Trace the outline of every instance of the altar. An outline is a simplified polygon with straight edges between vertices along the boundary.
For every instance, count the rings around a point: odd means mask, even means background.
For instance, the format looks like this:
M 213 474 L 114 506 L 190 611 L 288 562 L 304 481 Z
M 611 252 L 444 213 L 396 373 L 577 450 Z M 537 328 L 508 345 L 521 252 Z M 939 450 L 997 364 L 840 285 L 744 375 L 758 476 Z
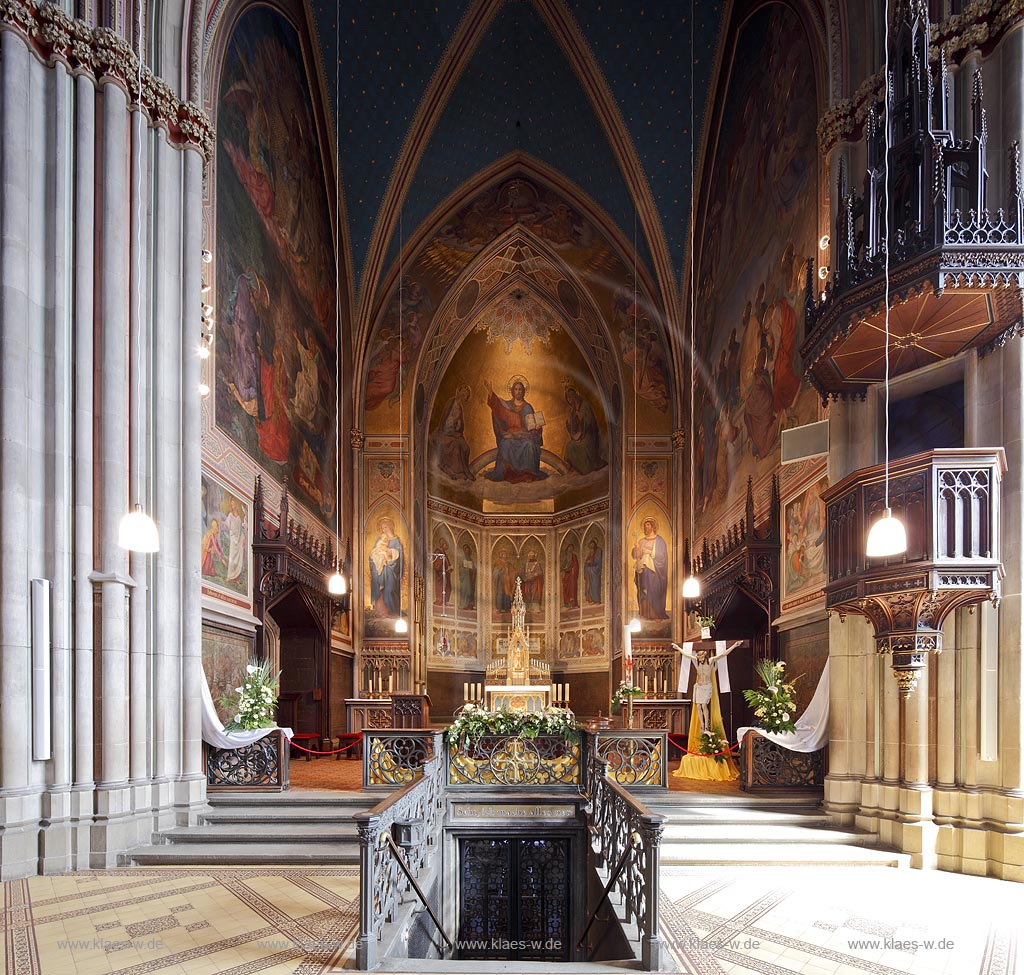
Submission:
M 525 624 L 525 605 L 521 588 L 521 579 L 517 577 L 512 609 L 512 618 L 503 652 L 495 653 L 487 665 L 484 692 L 485 707 L 491 711 L 505 709 L 516 711 L 539 712 L 546 710 L 551 704 L 550 666 L 547 662 L 531 654 L 528 628 Z

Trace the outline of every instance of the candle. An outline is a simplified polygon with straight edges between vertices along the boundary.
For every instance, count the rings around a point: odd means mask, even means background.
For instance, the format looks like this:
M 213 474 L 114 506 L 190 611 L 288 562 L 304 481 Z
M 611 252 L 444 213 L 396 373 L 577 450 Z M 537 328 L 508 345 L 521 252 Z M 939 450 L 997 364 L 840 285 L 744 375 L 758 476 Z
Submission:
M 389 696 L 393 691 L 393 680 L 394 676 L 393 673 L 389 675 L 388 688 Z
M 464 702 L 469 700 L 469 685 L 467 681 L 464 685 L 464 690 L 463 694 L 464 698 Z
M 644 691 L 645 697 L 649 692 L 649 677 L 646 673 L 644 676 Z

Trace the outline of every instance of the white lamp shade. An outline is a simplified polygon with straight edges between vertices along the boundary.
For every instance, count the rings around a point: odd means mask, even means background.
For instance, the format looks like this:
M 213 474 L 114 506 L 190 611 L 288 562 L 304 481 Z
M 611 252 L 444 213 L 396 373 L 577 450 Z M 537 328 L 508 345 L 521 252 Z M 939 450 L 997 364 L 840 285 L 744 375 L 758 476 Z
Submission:
M 892 515 L 891 509 L 886 508 L 883 516 L 874 522 L 870 529 L 867 540 L 865 552 L 868 557 L 878 558 L 901 554 L 907 551 L 906 531 L 902 522 Z
M 140 505 L 136 504 L 133 510 L 124 515 L 119 525 L 118 540 L 119 546 L 130 551 L 145 553 L 157 552 L 159 548 L 159 536 L 157 527 L 153 519 L 144 513 Z
M 641 632 L 642 628 L 642 624 L 639 618 L 634 616 L 629 623 L 629 631 L 632 633 L 637 633 Z
M 331 595 L 337 595 L 339 596 L 347 594 L 347 582 L 344 575 L 337 570 L 329 577 L 327 585 L 328 591 Z
M 400 617 L 396 619 L 394 629 L 395 633 L 400 634 L 408 633 L 408 623 L 404 617 Z
M 685 599 L 696 599 L 700 597 L 701 593 L 701 588 L 699 580 L 695 576 L 691 575 L 684 580 L 682 591 L 682 597 Z

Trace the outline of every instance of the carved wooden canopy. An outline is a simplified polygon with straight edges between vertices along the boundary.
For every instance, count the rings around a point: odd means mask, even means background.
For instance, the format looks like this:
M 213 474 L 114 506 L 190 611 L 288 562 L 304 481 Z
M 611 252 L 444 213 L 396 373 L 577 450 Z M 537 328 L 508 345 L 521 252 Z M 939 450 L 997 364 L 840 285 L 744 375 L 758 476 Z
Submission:
M 691 568 L 688 548 L 685 557 L 687 574 L 693 573 L 701 579 L 701 596 L 695 607 L 703 616 L 712 616 L 720 623 L 737 592 L 743 594 L 766 612 L 769 622 L 777 616 L 779 603 L 780 539 L 780 504 L 778 478 L 773 476 L 768 519 L 759 526 L 755 526 L 755 516 L 752 479 L 748 478 L 745 516 L 710 545 L 705 538 L 701 554 L 695 559 Z
M 907 4 L 898 15 L 890 57 L 893 67 L 887 120 L 873 106 L 866 125 L 867 165 L 862 194 L 850 189 L 844 161 L 839 166 L 836 231 L 830 243 L 835 267 L 820 269 L 828 283 L 814 280 L 813 261 L 808 262 L 805 326 L 807 338 L 801 349 L 806 378 L 823 397 L 862 395 L 868 385 L 884 379 L 886 342 L 885 309 L 889 299 L 889 374 L 895 376 L 978 347 L 983 354 L 1021 330 L 1024 277 L 1024 196 L 1021 184 L 1019 143 L 1014 142 L 1007 152 L 1011 186 L 1005 210 L 990 211 L 987 190 L 987 129 L 980 68 L 974 75 L 971 139 L 955 139 L 947 113 L 948 81 L 944 56 L 933 81 L 928 59 L 928 24 L 925 4 Z

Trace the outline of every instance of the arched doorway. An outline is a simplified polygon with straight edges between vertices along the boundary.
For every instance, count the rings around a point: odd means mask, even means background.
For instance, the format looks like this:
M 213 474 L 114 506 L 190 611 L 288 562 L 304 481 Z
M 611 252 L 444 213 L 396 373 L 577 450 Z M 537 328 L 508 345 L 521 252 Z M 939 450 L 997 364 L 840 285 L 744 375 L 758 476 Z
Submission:
M 296 734 L 309 734 L 322 735 L 325 726 L 323 681 L 325 650 L 325 636 L 321 620 L 303 597 L 300 586 L 295 586 L 285 592 L 266 612 L 278 630 L 278 666 L 281 673 L 277 723 L 285 727 L 291 727 Z

